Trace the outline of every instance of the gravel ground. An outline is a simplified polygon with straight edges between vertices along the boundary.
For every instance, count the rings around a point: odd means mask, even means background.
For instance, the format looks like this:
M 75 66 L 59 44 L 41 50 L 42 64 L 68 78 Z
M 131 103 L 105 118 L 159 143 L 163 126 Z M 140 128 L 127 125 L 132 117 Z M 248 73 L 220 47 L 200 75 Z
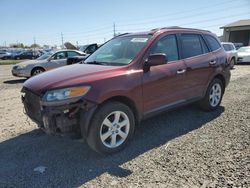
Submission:
M 34 123 L 27 119 L 23 113 L 23 109 L 20 98 L 20 90 L 25 80 L 12 77 L 10 73 L 11 66 L 0 66 L 0 96 L 1 100 L 0 107 L 1 112 L 0 117 L 0 187 L 121 187 L 229 187 L 250 187 L 250 69 L 249 65 L 237 66 L 232 72 L 232 78 L 224 96 L 221 106 L 218 110 L 210 113 L 202 112 L 194 105 L 181 108 L 175 111 L 169 112 L 142 122 L 138 128 L 135 137 L 129 146 L 123 151 L 114 155 L 105 157 L 95 154 L 82 140 L 72 140 L 65 138 L 49 136 L 37 129 Z M 33 170 L 40 166 L 42 171 L 38 172 Z

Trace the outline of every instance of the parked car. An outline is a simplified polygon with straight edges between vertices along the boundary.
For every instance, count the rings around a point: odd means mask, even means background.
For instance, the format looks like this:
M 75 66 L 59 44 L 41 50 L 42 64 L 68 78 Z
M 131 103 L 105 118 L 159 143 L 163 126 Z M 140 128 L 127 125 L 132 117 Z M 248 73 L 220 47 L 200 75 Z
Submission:
M 12 73 L 14 76 L 21 77 L 26 77 L 28 78 L 35 75 L 39 74 L 48 70 L 56 68 L 67 65 L 66 61 L 68 56 L 69 57 L 76 56 L 85 54 L 80 51 L 74 50 L 61 50 L 51 54 L 53 53 L 49 52 L 45 54 L 34 60 L 25 61 L 17 64 L 12 67 Z
M 222 45 L 224 49 L 227 53 L 229 57 L 230 68 L 231 67 L 232 69 L 237 62 L 237 60 L 238 56 L 237 51 L 233 43 L 227 42 L 222 42 Z
M 26 113 L 41 129 L 50 134 L 56 134 L 81 133 L 91 148 L 100 153 L 110 154 L 119 151 L 125 147 L 133 136 L 135 127 L 142 120 L 167 110 L 198 101 L 202 109 L 209 111 L 217 109 L 221 102 L 225 89 L 230 79 L 230 70 L 226 53 L 215 35 L 208 31 L 175 27 L 169 27 L 142 33 L 126 34 L 118 36 L 107 42 L 86 59 L 84 63 L 67 66 L 50 71 L 34 77 L 25 82 L 22 89 L 23 95 L 22 99 Z
M 237 50 L 245 45 L 242 44 L 244 43 L 233 43 L 236 49 Z
M 247 47 L 242 47 L 238 49 L 238 56 L 237 63 L 246 63 L 250 62 L 250 46 L 245 46 Z
M 68 57 L 67 62 L 68 65 L 77 63 L 83 61 L 91 54 L 98 49 L 98 46 L 95 42 L 94 44 L 90 44 L 82 46 L 81 46 L 79 50 L 85 53 L 85 55 L 81 56 Z
M 87 54 L 92 54 L 93 53 L 98 49 L 98 45 L 95 43 L 86 45 L 80 47 L 79 50 Z
M 6 51 L 0 51 L 0 59 L 4 59 L 2 60 L 6 59 L 10 59 L 11 57 L 11 53 L 10 53 Z
M 35 59 L 39 57 L 40 55 L 38 52 L 30 50 L 21 52 L 18 54 L 13 55 L 12 59 L 13 58 L 14 59 L 18 59 L 16 60 L 21 59 Z

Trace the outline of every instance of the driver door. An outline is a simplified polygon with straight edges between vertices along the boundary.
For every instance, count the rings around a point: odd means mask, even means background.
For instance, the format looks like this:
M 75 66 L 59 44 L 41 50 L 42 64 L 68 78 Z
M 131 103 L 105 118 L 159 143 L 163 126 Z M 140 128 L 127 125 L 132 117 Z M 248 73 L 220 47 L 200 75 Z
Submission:
M 148 72 L 143 72 L 143 92 L 144 114 L 146 116 L 150 114 L 164 109 L 184 101 L 185 99 L 185 78 L 186 66 L 184 62 L 179 57 L 178 47 L 176 35 L 172 34 L 165 36 L 158 40 L 152 47 L 149 54 L 153 54 L 162 53 L 167 55 L 166 64 L 156 66 L 152 66 Z

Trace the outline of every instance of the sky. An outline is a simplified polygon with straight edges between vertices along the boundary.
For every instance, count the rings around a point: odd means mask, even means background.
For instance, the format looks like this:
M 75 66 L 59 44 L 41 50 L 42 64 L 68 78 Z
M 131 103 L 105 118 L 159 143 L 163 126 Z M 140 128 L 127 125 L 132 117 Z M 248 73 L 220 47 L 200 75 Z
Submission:
M 177 26 L 197 28 L 209 30 L 218 35 L 222 35 L 223 31 L 220 27 L 232 22 L 243 19 L 250 19 L 250 0 L 161 0 L 87 0 L 89 1 L 81 0 L 0 0 L 0 46 L 16 43 L 22 43 L 25 45 L 32 45 L 34 41 L 38 44 L 61 45 L 63 35 L 63 42 L 69 42 L 81 45 L 92 43 L 101 43 L 113 37 L 115 27 L 115 33 L 119 33 L 145 31 L 155 28 L 171 26 Z

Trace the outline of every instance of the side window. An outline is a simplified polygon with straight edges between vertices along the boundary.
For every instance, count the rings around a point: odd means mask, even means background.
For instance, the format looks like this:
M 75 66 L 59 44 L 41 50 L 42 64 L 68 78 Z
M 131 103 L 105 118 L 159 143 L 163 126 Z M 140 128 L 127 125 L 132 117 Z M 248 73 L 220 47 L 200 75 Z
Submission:
M 55 60 L 60 59 L 65 59 L 66 57 L 65 52 L 59 52 L 57 53 L 51 58 Z
M 187 58 L 203 54 L 203 51 L 206 49 L 202 49 L 206 46 L 202 46 L 201 39 L 199 35 L 193 34 L 182 34 L 181 36 L 182 52 L 183 58 Z
M 174 61 L 179 59 L 178 51 L 177 42 L 175 35 L 169 35 L 162 38 L 155 44 L 153 46 L 150 51 L 150 54 L 163 53 L 167 55 L 168 61 Z
M 209 53 L 209 50 L 204 40 L 201 36 L 199 36 L 200 38 L 201 46 L 202 44 L 203 53 Z
M 212 36 L 208 35 L 204 35 L 204 36 L 208 43 L 212 51 L 214 51 L 220 48 L 221 48 L 221 46 L 219 42 Z
M 76 52 L 72 51 L 68 51 L 68 53 L 67 51 L 68 57 L 72 57 L 80 55 Z

